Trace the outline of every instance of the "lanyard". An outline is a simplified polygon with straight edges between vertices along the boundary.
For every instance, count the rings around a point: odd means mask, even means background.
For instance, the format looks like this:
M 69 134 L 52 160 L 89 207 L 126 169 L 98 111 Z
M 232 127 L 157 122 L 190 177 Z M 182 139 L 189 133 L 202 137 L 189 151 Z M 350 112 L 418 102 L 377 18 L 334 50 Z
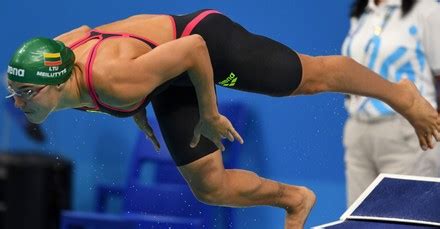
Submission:
M 390 20 L 391 16 L 393 12 L 397 7 L 393 6 L 391 8 L 391 6 L 387 8 L 387 11 L 385 16 L 380 26 L 375 26 L 374 30 L 374 34 L 369 40 L 364 50 L 364 60 L 366 59 L 367 53 L 371 46 L 375 40 L 379 39 L 383 32 L 385 28 L 388 24 Z M 365 60 L 361 63 L 365 64 Z
M 382 26 L 376 26 L 375 29 L 374 33 L 376 36 L 380 36 L 382 33 L 384 29 L 388 23 L 390 19 L 393 12 L 397 7 L 393 6 L 389 6 L 391 7 L 388 7 L 387 12 L 381 25 Z

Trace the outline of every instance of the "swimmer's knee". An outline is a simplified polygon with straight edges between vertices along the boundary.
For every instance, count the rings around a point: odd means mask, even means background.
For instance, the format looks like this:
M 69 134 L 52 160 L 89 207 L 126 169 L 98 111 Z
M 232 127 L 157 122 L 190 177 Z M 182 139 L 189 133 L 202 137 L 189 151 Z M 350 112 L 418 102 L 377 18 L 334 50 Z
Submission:
M 300 94 L 309 95 L 318 93 L 322 92 L 326 90 L 326 85 L 323 79 L 326 73 L 325 66 L 326 62 L 325 58 L 319 56 L 315 57 L 304 55 L 300 55 L 301 62 L 302 66 L 302 73 L 303 71 L 302 79 L 299 86 L 295 91 L 294 94 L 298 95 Z
M 201 176 L 199 180 L 197 181 L 188 182 L 193 193 L 196 198 L 200 201 L 206 204 L 213 205 L 221 205 L 225 196 L 225 187 L 224 183 L 225 175 L 225 169 L 222 170 L 214 171 Z
M 323 92 L 331 91 L 332 85 L 334 85 L 338 75 L 344 74 L 344 66 L 350 66 L 355 62 L 352 58 L 343 56 L 321 56 L 311 57 L 313 56 L 300 55 L 301 60 L 303 69 L 303 73 L 302 80 L 299 87 L 294 94 L 315 94 Z
M 215 152 L 208 155 L 198 160 L 184 166 L 179 167 L 180 171 L 184 177 L 193 193 L 198 200 L 207 204 L 215 205 L 219 205 L 222 201 L 225 187 L 226 171 L 223 165 L 222 156 L 221 151 L 217 150 Z
M 223 198 L 221 198 L 221 192 L 208 192 L 210 193 L 204 192 L 197 192 L 193 190 L 194 195 L 198 201 L 199 201 L 208 205 L 222 205 L 223 203 Z

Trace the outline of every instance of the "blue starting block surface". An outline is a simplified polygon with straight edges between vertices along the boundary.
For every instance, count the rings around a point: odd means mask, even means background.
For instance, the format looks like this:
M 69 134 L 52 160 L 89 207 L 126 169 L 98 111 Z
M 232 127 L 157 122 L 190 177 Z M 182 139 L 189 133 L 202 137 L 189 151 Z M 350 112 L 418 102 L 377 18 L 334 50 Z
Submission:
M 440 178 L 423 177 L 387 174 L 380 174 L 373 182 L 351 206 L 347 210 L 341 217 L 339 221 L 315 227 L 316 228 L 412 228 L 440 228 Z
M 387 221 L 410 223 L 415 223 L 429 225 L 440 226 L 440 178 L 434 178 L 385 174 L 380 174 L 375 180 L 347 211 L 341 217 L 342 220 L 351 219 L 365 219 Z

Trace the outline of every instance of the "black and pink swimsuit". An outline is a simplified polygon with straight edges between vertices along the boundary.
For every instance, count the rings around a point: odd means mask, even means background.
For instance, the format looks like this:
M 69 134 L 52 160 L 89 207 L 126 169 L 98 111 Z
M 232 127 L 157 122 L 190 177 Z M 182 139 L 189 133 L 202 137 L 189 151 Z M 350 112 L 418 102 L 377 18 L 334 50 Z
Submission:
M 268 38 L 250 33 L 240 25 L 234 22 L 224 15 L 214 10 L 202 10 L 194 13 L 183 15 L 170 15 L 174 28 L 174 35 L 175 39 L 193 34 L 198 34 L 203 37 L 207 45 L 214 73 L 214 82 L 223 87 L 274 96 L 286 96 L 291 94 L 300 84 L 302 73 L 301 63 L 297 54 L 286 46 Z M 199 120 L 199 111 L 195 90 L 189 79 L 188 73 L 185 72 L 155 90 L 133 109 L 127 110 L 116 108 L 102 102 L 94 89 L 92 69 L 96 54 L 99 50 L 100 44 L 107 39 L 126 37 L 140 40 L 153 49 L 158 44 L 149 39 L 130 34 L 120 33 L 108 33 L 101 31 L 93 30 L 87 36 L 69 46 L 73 49 L 92 39 L 99 39 L 90 52 L 86 65 L 85 74 L 89 94 L 95 103 L 95 107 L 81 109 L 92 111 L 99 111 L 120 117 L 130 117 L 142 109 L 151 101 L 164 139 L 173 158 L 178 166 L 185 165 L 217 150 L 216 146 L 208 140 L 202 137 L 196 148 L 190 148 L 189 144 L 192 138 L 194 128 Z

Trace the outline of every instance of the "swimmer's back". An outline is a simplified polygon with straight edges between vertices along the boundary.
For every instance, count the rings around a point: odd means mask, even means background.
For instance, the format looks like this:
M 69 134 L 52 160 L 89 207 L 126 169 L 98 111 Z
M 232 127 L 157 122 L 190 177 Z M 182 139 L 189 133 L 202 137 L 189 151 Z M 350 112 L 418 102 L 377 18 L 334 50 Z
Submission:
M 172 18 L 168 15 L 159 15 L 143 14 L 141 15 L 137 15 L 107 24 L 102 25 L 95 28 L 92 28 L 86 25 L 76 28 L 57 37 L 55 39 L 63 42 L 68 46 L 82 38 L 88 34 L 93 29 L 106 33 L 122 33 L 131 34 L 149 39 L 150 40 L 159 45 L 165 43 L 174 39 L 174 26 Z M 112 39 L 104 43 L 114 42 L 119 43 L 121 39 Z M 126 39 L 122 39 L 125 43 Z M 80 46 L 77 50 L 81 50 Z M 94 43 L 92 41 L 88 43 Z M 87 46 L 86 44 L 81 46 Z M 142 43 L 140 43 L 143 47 Z
M 148 38 L 154 41 L 159 44 L 165 43 L 174 39 L 174 27 L 172 19 L 169 15 L 163 15 L 141 14 L 142 15 L 137 15 L 121 20 L 108 24 L 103 25 L 96 28 L 97 30 L 101 30 L 107 32 L 112 32 L 129 33 Z

